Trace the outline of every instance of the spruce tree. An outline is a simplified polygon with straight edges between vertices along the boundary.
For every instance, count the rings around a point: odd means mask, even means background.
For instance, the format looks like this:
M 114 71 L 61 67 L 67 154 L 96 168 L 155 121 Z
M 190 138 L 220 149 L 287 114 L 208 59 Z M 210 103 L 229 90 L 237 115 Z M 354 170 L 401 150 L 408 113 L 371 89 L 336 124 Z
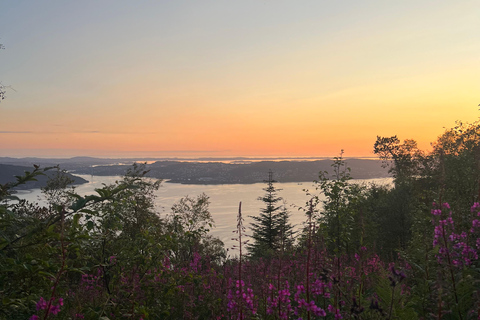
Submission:
M 283 204 L 280 209 L 279 218 L 280 223 L 279 226 L 280 227 L 279 248 L 282 252 L 293 247 L 294 243 L 294 234 L 297 233 L 293 231 L 293 225 L 289 223 L 290 213 L 287 207 L 287 204 L 285 200 L 283 200 Z
M 256 257 L 268 255 L 282 248 L 289 242 L 288 237 L 291 233 L 292 226 L 288 222 L 289 215 L 286 207 L 278 204 L 283 200 L 277 193 L 282 189 L 277 189 L 273 184 L 278 181 L 273 180 L 273 172 L 269 170 L 268 179 L 264 181 L 268 186 L 262 189 L 266 192 L 263 197 L 259 197 L 258 199 L 264 202 L 266 206 L 261 211 L 259 216 L 250 216 L 254 221 L 251 225 L 253 243 L 249 246 L 249 250 L 252 256 Z

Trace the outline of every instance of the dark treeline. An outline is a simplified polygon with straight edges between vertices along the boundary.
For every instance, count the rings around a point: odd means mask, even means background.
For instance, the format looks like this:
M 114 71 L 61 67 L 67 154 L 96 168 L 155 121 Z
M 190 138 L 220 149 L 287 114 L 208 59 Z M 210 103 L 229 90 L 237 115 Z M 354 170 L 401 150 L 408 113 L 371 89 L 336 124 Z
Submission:
M 15 199 L 12 189 L 44 174 L 44 169 L 37 167 L 0 188 L 0 291 L 2 295 L 0 318 L 6 319 L 471 319 L 480 317 L 480 265 L 478 258 L 480 247 L 480 122 L 460 124 L 439 136 L 430 153 L 419 150 L 414 140 L 401 141 L 396 137 L 377 137 L 373 149 L 394 177 L 394 186 L 359 185 L 351 182 L 351 172 L 341 155 L 334 159 L 330 169 L 319 174 L 314 186 L 324 195 L 320 198 L 312 191 L 310 201 L 298 209 L 305 213 L 305 224 L 297 234 L 289 223 L 289 212 L 274 181 L 275 172 L 270 172 L 260 199 L 264 204 L 263 210 L 253 217 L 253 225 L 244 225 L 240 204 L 233 235 L 237 242 L 236 251 L 225 250 L 222 242 L 208 234 L 214 223 L 208 209 L 208 195 L 183 198 L 173 206 L 169 215 L 160 218 L 153 205 L 154 193 L 160 183 L 144 178 L 147 170 L 141 165 L 135 165 L 115 184 L 96 190 L 97 194 L 83 197 L 68 188 L 70 180 L 59 171 L 50 178 L 44 192 L 50 202 L 47 208 Z

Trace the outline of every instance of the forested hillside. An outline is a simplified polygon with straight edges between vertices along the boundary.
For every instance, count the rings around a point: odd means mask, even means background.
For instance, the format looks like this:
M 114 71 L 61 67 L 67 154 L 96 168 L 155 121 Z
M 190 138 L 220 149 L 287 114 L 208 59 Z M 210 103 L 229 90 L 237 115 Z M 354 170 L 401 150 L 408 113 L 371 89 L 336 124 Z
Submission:
M 171 182 L 187 184 L 221 184 L 254 183 L 263 182 L 265 175 L 270 169 L 276 173 L 276 179 L 281 182 L 309 182 L 315 180 L 318 176 L 318 172 L 326 170 L 330 167 L 331 160 L 317 160 L 315 161 L 263 161 L 247 163 L 246 164 L 214 162 L 192 162 L 170 161 L 159 161 L 145 166 L 149 170 L 148 176 L 163 179 L 167 179 Z M 348 159 L 347 162 L 352 171 L 352 176 L 357 179 L 379 178 L 389 176 L 388 171 L 384 168 L 382 168 L 381 161 L 369 159 Z M 122 175 L 129 166 L 123 165 L 106 165 L 104 166 L 85 167 L 76 169 L 75 172 L 86 174 L 101 175 Z
M 15 181 L 15 176 L 22 176 L 27 171 L 31 171 L 34 169 L 32 167 L 18 166 L 14 165 L 0 164 L 0 184 L 6 184 Z M 40 188 L 47 186 L 47 181 L 49 177 L 53 177 L 55 170 L 51 170 L 42 175 L 36 177 L 35 180 L 29 181 L 16 187 L 19 189 L 23 189 Z M 70 184 L 76 185 L 88 182 L 86 180 L 77 176 L 67 173 L 65 173 L 65 177 L 72 181 Z

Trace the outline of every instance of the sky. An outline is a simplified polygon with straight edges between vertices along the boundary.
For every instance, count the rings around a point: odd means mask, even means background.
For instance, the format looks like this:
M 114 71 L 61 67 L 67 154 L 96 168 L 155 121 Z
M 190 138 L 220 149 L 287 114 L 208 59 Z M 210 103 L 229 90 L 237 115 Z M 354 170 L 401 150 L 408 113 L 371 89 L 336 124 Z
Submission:
M 454 127 L 455 121 L 474 122 L 480 117 L 480 1 L 408 0 L 398 1 L 376 0 L 250 0 L 152 1 L 96 0 L 68 1 L 0 0 L 0 42 L 6 48 L 0 51 L 0 82 L 7 87 L 6 98 L 0 104 L 0 156 L 21 157 L 25 156 L 56 157 L 87 156 L 113 157 L 234 156 L 335 156 L 345 149 L 345 156 L 373 156 L 372 149 L 377 136 L 397 136 L 401 139 L 415 139 L 425 151 L 446 128 Z

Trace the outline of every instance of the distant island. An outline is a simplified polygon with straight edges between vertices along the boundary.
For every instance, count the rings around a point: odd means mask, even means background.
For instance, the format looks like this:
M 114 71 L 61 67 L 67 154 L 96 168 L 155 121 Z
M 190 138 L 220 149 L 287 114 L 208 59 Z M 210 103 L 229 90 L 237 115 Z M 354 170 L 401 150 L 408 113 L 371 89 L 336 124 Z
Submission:
M 248 161 L 252 159 L 244 158 L 233 159 L 229 158 L 215 159 L 210 158 L 184 161 L 178 160 L 166 160 L 154 161 L 147 159 L 150 163 L 145 166 L 148 171 L 147 176 L 166 180 L 171 183 L 192 184 L 246 184 L 262 182 L 266 179 L 267 171 L 272 170 L 275 174 L 275 180 L 282 182 L 310 182 L 317 179 L 320 171 L 331 171 L 332 159 L 279 161 L 265 160 Z M 68 159 L 14 158 L 0 158 L 0 163 L 4 163 L 27 166 L 35 164 L 43 166 L 58 165 L 74 174 L 105 176 L 123 175 L 135 160 L 129 159 L 106 159 L 82 157 Z M 388 170 L 383 168 L 380 160 L 370 159 L 345 158 L 347 165 L 351 170 L 351 177 L 357 179 L 383 178 L 389 177 Z M 5 169 L 0 168 L 0 174 Z
M 34 170 L 33 166 L 20 166 L 0 163 L 0 184 L 12 183 L 17 181 L 15 176 L 23 176 L 26 170 L 30 172 Z M 52 171 L 46 171 L 44 175 L 40 175 L 36 177 L 36 181 L 30 181 L 17 187 L 16 189 L 26 189 L 41 188 L 45 186 L 49 177 L 55 173 Z M 80 177 L 67 173 L 67 176 L 73 181 L 72 185 L 77 185 L 89 182 L 88 181 Z
M 266 179 L 268 170 L 272 170 L 275 174 L 275 180 L 282 182 L 310 182 L 317 179 L 319 171 L 331 171 L 332 160 L 317 160 L 315 161 L 261 161 L 242 164 L 232 163 L 210 162 L 205 163 L 197 162 L 159 161 L 147 166 L 150 176 L 155 178 L 166 179 L 173 183 L 192 184 L 245 184 L 262 182 Z M 388 170 L 382 168 L 380 161 L 374 160 L 354 159 L 350 159 L 346 162 L 351 169 L 352 177 L 358 179 L 379 178 L 388 177 Z M 116 168 L 110 167 L 97 167 L 93 168 L 92 174 L 106 174 L 110 173 L 114 170 L 122 170 L 121 166 L 116 166 Z

